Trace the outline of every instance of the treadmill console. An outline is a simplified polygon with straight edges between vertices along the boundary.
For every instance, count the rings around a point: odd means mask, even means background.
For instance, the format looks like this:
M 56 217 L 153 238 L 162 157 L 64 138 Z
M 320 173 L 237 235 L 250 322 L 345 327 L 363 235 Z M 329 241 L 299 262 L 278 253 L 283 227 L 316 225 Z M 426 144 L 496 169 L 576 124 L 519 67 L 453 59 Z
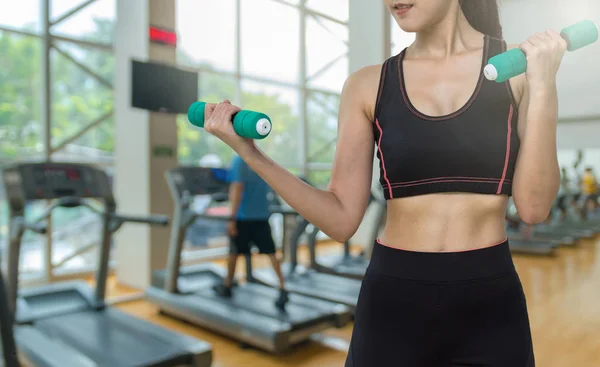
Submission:
M 186 193 L 192 196 L 221 194 L 228 192 L 229 185 L 228 180 L 228 171 L 225 169 L 201 167 L 178 167 L 166 171 L 166 177 L 169 184 L 176 197 L 181 198 Z
M 83 164 L 45 162 L 47 163 L 22 163 L 6 167 L 2 171 L 2 179 L 4 194 L 11 205 L 33 200 L 41 200 L 56 199 L 64 197 L 92 198 L 103 199 L 112 199 L 112 193 L 108 176 L 104 171 Z

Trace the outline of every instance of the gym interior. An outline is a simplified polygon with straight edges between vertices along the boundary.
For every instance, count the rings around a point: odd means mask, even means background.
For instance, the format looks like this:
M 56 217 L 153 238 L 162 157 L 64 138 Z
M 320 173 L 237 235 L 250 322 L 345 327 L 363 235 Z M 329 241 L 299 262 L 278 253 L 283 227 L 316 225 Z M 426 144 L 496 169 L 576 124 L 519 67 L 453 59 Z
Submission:
M 211 289 L 224 276 L 226 267 L 228 207 L 226 173 L 236 152 L 189 121 L 188 108 L 195 101 L 217 102 L 227 99 L 247 110 L 265 113 L 273 123 L 270 135 L 256 144 L 274 160 L 316 187 L 327 187 L 335 151 L 340 93 L 347 77 L 364 66 L 379 64 L 412 43 L 416 36 L 400 30 L 382 0 L 21 0 L 0 2 L 0 159 L 3 187 L 0 194 L 0 243 L 3 279 L 1 328 L 4 366 L 205 366 L 319 367 L 344 365 L 352 330 L 353 313 L 372 245 L 384 224 L 386 204 L 378 180 L 378 162 L 374 164 L 372 196 L 360 227 L 348 243 L 334 242 L 276 197 L 271 197 L 273 213 L 269 220 L 291 295 L 286 312 L 274 307 L 277 281 L 266 258 L 256 254 L 238 262 L 235 298 L 223 299 Z M 598 195 L 590 206 L 580 182 L 587 168 L 600 176 L 600 42 L 565 55 L 558 77 L 559 102 L 558 157 L 563 173 L 561 191 L 549 220 L 533 227 L 522 222 L 514 205 L 509 206 L 506 222 L 513 258 L 526 295 L 537 365 L 550 367 L 595 366 L 600 365 L 600 223 Z M 600 3 L 586 0 L 500 0 L 501 18 L 506 42 L 516 44 L 540 30 L 563 28 L 585 19 L 600 22 Z

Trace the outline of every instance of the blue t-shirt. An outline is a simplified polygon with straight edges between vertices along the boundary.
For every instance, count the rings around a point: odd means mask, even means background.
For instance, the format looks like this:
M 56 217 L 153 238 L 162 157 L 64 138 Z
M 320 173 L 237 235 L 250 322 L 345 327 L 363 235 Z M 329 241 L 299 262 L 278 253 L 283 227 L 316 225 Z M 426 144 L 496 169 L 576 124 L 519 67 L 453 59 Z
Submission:
M 268 195 L 271 190 L 267 183 L 246 164 L 241 157 L 236 156 L 232 162 L 229 179 L 230 183 L 243 183 L 243 188 L 242 197 L 237 216 L 237 219 L 242 221 L 247 220 L 267 220 L 271 214 L 269 207 Z

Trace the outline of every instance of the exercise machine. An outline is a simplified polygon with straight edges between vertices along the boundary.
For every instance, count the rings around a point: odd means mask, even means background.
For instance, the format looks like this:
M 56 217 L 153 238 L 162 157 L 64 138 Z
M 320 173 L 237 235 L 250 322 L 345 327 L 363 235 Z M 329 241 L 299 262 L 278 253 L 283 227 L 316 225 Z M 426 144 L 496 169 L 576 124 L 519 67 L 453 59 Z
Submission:
M 9 308 L 15 310 L 17 330 L 24 325 L 31 325 L 37 336 L 52 340 L 69 360 L 64 366 L 174 366 L 185 365 L 205 367 L 211 365 L 212 349 L 208 343 L 175 332 L 129 315 L 110 306 L 105 297 L 112 235 L 125 223 L 168 225 L 168 218 L 163 216 L 141 217 L 124 216 L 116 213 L 116 203 L 111 190 L 109 178 L 104 171 L 85 165 L 68 163 L 47 162 L 43 163 L 25 163 L 8 166 L 1 171 L 5 196 L 9 205 L 9 221 L 8 274 L 7 281 Z M 45 222 L 54 209 L 60 207 L 65 208 L 86 207 L 102 217 L 102 228 L 95 288 L 90 288 L 85 281 L 63 282 L 37 288 L 19 291 L 18 266 L 22 238 L 26 229 L 34 229 Z M 53 201 L 36 221 L 29 223 L 25 221 L 25 204 L 35 201 Z M 18 338 L 17 343 L 28 359 L 34 360 L 41 355 L 38 338 Z
M 282 269 L 285 279 L 286 289 L 293 294 L 306 296 L 318 299 L 346 305 L 354 314 L 362 281 L 358 280 L 330 274 L 322 273 L 298 264 L 298 249 L 300 240 L 310 223 L 303 218 L 299 217 L 299 222 L 290 240 L 290 262 L 282 264 Z M 252 277 L 249 281 L 275 288 L 278 287 L 279 281 L 273 269 L 264 268 L 255 270 Z
M 317 244 L 317 237 L 320 229 L 314 226 L 307 239 L 310 257 L 310 268 L 320 273 L 324 273 L 362 280 L 366 272 L 369 263 L 373 245 L 376 240 L 384 221 L 386 209 L 386 204 L 371 194 L 369 198 L 369 207 L 373 208 L 375 218 L 371 221 L 373 222 L 365 248 L 360 255 L 352 255 L 350 251 L 350 244 L 348 240 L 343 244 L 344 252 L 342 256 L 336 255 L 325 255 L 317 256 L 316 250 Z
M 175 203 L 169 252 L 166 269 L 155 271 L 152 276 L 152 285 L 146 291 L 146 299 L 157 305 L 162 313 L 193 323 L 249 345 L 274 353 L 281 353 L 309 338 L 314 334 L 333 327 L 343 327 L 349 322 L 351 317 L 349 309 L 343 305 L 292 294 L 289 299 L 284 311 L 276 307 L 275 302 L 279 296 L 279 290 L 257 284 L 238 284 L 233 288 L 232 297 L 221 297 L 213 290 L 213 286 L 221 284 L 226 276 L 226 270 L 215 264 L 208 263 L 186 266 L 181 266 L 181 257 L 186 230 L 198 218 L 227 221 L 232 217 L 227 213 L 196 212 L 191 204 L 194 197 L 200 195 L 209 195 L 222 202 L 226 198 L 229 186 L 225 170 L 199 167 L 179 167 L 166 171 L 165 176 Z M 247 261 L 248 278 L 252 278 L 251 262 Z
M 9 308 L 9 304 L 4 280 L 3 276 L 0 271 L 0 335 L 1 341 L 0 358 L 1 356 L 0 366 L 5 367 L 16 367 L 20 366 L 18 358 L 17 351 L 13 329 L 13 315 Z
M 25 360 L 25 365 L 34 365 L 40 367 L 61 367 L 69 365 L 76 361 L 81 361 L 82 357 L 75 351 L 49 338 L 30 325 L 14 326 L 14 315 L 9 306 L 8 296 L 3 274 L 0 271 L 0 338 L 1 342 L 0 355 L 0 367 L 21 367 L 21 360 Z M 29 358 L 24 358 L 22 354 L 26 354 Z M 90 363 L 84 363 L 88 366 L 94 366 Z M 42 232 L 42 226 L 38 228 Z

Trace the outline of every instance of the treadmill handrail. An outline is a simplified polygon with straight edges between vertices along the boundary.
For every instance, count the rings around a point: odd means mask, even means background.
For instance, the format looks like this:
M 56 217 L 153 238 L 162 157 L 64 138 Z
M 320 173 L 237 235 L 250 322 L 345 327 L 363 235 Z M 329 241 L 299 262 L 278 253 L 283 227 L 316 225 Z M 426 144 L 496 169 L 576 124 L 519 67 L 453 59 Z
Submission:
M 18 289 L 18 261 L 24 228 L 36 231 L 45 231 L 45 226 L 41 222 L 49 217 L 52 211 L 59 207 L 73 208 L 78 207 L 85 207 L 103 218 L 102 222 L 100 250 L 96 275 L 95 307 L 104 307 L 105 296 L 112 235 L 126 222 L 166 226 L 169 222 L 168 216 L 154 215 L 145 217 L 120 215 L 115 212 L 116 206 L 113 201 L 105 200 L 103 209 L 90 205 L 89 200 L 77 197 L 64 197 L 56 200 L 31 224 L 26 224 L 21 216 L 11 217 L 11 234 L 9 238 L 9 244 L 10 252 L 8 282 L 10 308 L 15 312 Z
M 123 215 L 104 209 L 100 209 L 90 204 L 87 200 L 77 197 L 64 197 L 54 201 L 52 205 L 48 206 L 40 216 L 30 225 L 25 227 L 39 233 L 42 229 L 38 227 L 34 227 L 35 224 L 39 224 L 43 220 L 48 218 L 54 209 L 61 207 L 73 208 L 74 207 L 84 207 L 101 216 L 109 214 L 111 220 L 114 220 L 117 224 L 111 229 L 111 233 L 117 230 L 124 222 L 139 223 L 144 224 L 165 226 L 169 224 L 169 218 L 164 215 L 136 216 Z
M 18 358 L 13 329 L 14 321 L 13 309 L 9 306 L 9 302 L 4 280 L 4 279 L 0 270 L 0 334 L 2 345 L 3 358 L 5 367 L 19 367 L 20 365 Z

